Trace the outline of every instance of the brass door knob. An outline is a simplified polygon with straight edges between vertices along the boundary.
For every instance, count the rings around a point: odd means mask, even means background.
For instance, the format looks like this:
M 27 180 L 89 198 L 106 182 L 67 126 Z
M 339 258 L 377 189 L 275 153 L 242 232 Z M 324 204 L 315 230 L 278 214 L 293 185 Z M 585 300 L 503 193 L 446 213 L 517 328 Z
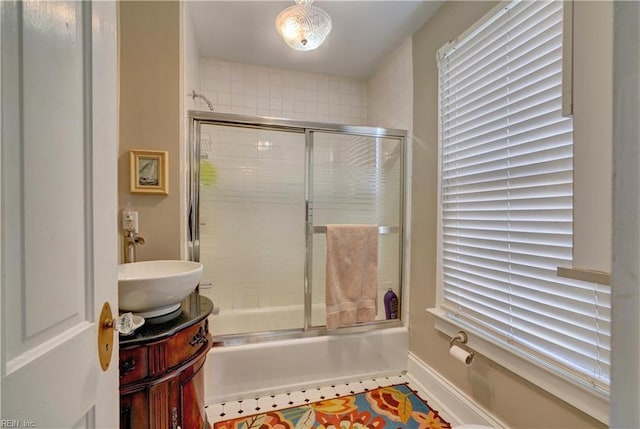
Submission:
M 109 302 L 104 302 L 98 322 L 98 351 L 100 364 L 103 371 L 108 369 L 111 359 L 113 348 L 114 334 L 113 321 L 113 317 Z
M 133 317 L 132 313 L 126 313 L 114 319 L 110 306 L 107 301 L 103 305 L 98 323 L 98 351 L 100 364 L 103 371 L 107 370 L 111 360 L 115 333 L 116 331 L 125 335 L 130 333 L 135 329 Z

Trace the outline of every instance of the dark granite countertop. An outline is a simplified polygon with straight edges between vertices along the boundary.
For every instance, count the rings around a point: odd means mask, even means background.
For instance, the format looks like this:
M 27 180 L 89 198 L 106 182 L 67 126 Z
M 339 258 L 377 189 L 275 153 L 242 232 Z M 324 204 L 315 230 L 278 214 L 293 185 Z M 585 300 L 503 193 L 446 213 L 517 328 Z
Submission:
M 133 346 L 145 343 L 159 341 L 176 333 L 181 330 L 199 322 L 208 316 L 213 309 L 213 305 L 212 301 L 205 297 L 194 293 L 183 300 L 179 309 L 167 315 L 145 319 L 145 324 L 134 332 L 134 334 L 127 336 L 120 335 L 119 343 L 121 348 Z

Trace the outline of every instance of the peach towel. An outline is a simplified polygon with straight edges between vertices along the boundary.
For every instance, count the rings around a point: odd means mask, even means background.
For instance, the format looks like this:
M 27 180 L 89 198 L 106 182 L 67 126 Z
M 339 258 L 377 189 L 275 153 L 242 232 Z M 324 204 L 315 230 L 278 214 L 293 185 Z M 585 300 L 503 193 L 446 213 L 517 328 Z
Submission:
M 327 225 L 326 236 L 326 323 L 327 329 L 331 329 L 375 320 L 377 307 L 378 225 Z

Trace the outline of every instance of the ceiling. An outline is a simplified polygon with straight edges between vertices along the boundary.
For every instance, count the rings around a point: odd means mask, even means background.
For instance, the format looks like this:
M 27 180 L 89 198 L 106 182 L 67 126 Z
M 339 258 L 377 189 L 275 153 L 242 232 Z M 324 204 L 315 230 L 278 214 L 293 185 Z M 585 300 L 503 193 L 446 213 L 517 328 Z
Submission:
M 275 1 L 216 0 L 184 2 L 191 19 L 200 56 L 235 62 L 307 72 L 321 73 L 365 79 L 371 76 L 383 59 L 406 38 L 422 26 L 444 1 L 434 0 L 425 1 L 411 0 L 374 1 L 358 0 L 318 0 L 313 4 L 329 12 L 334 27 L 322 46 L 312 51 L 297 51 L 287 46 L 276 31 L 275 22 L 277 15 L 285 8 L 293 5 L 294 1 Z

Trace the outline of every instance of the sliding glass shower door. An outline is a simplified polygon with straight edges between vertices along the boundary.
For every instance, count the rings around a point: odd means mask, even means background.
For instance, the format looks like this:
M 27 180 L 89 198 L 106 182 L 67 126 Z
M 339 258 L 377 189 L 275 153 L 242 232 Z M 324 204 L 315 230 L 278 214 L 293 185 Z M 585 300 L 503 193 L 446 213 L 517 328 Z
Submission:
M 213 301 L 218 313 L 210 318 L 211 329 L 216 337 L 242 342 L 251 334 L 262 336 L 284 331 L 299 332 L 323 330 L 326 322 L 325 301 L 325 236 L 327 224 L 373 224 L 378 226 L 377 321 L 386 319 L 382 297 L 391 288 L 401 298 L 402 270 L 402 248 L 404 132 L 377 128 L 357 127 L 211 113 L 193 112 L 191 146 L 191 209 L 189 233 L 193 259 L 202 262 L 204 269 L 199 291 Z
M 378 226 L 378 308 L 376 320 L 385 320 L 383 300 L 385 292 L 390 288 L 400 297 L 402 228 L 402 163 L 403 151 L 401 139 L 321 132 L 313 132 L 311 136 L 312 144 L 311 175 L 309 192 L 313 201 L 312 224 L 308 231 L 313 235 L 312 255 L 307 263 L 311 276 L 311 311 L 310 326 L 315 327 L 326 325 L 325 294 L 326 226 L 330 224 L 373 224 Z
M 205 265 L 199 292 L 211 299 L 220 311 L 220 315 L 211 319 L 214 335 L 236 334 L 250 332 L 303 328 L 303 321 L 305 246 L 305 133 L 202 124 L 200 136 L 199 237 L 199 260 Z

